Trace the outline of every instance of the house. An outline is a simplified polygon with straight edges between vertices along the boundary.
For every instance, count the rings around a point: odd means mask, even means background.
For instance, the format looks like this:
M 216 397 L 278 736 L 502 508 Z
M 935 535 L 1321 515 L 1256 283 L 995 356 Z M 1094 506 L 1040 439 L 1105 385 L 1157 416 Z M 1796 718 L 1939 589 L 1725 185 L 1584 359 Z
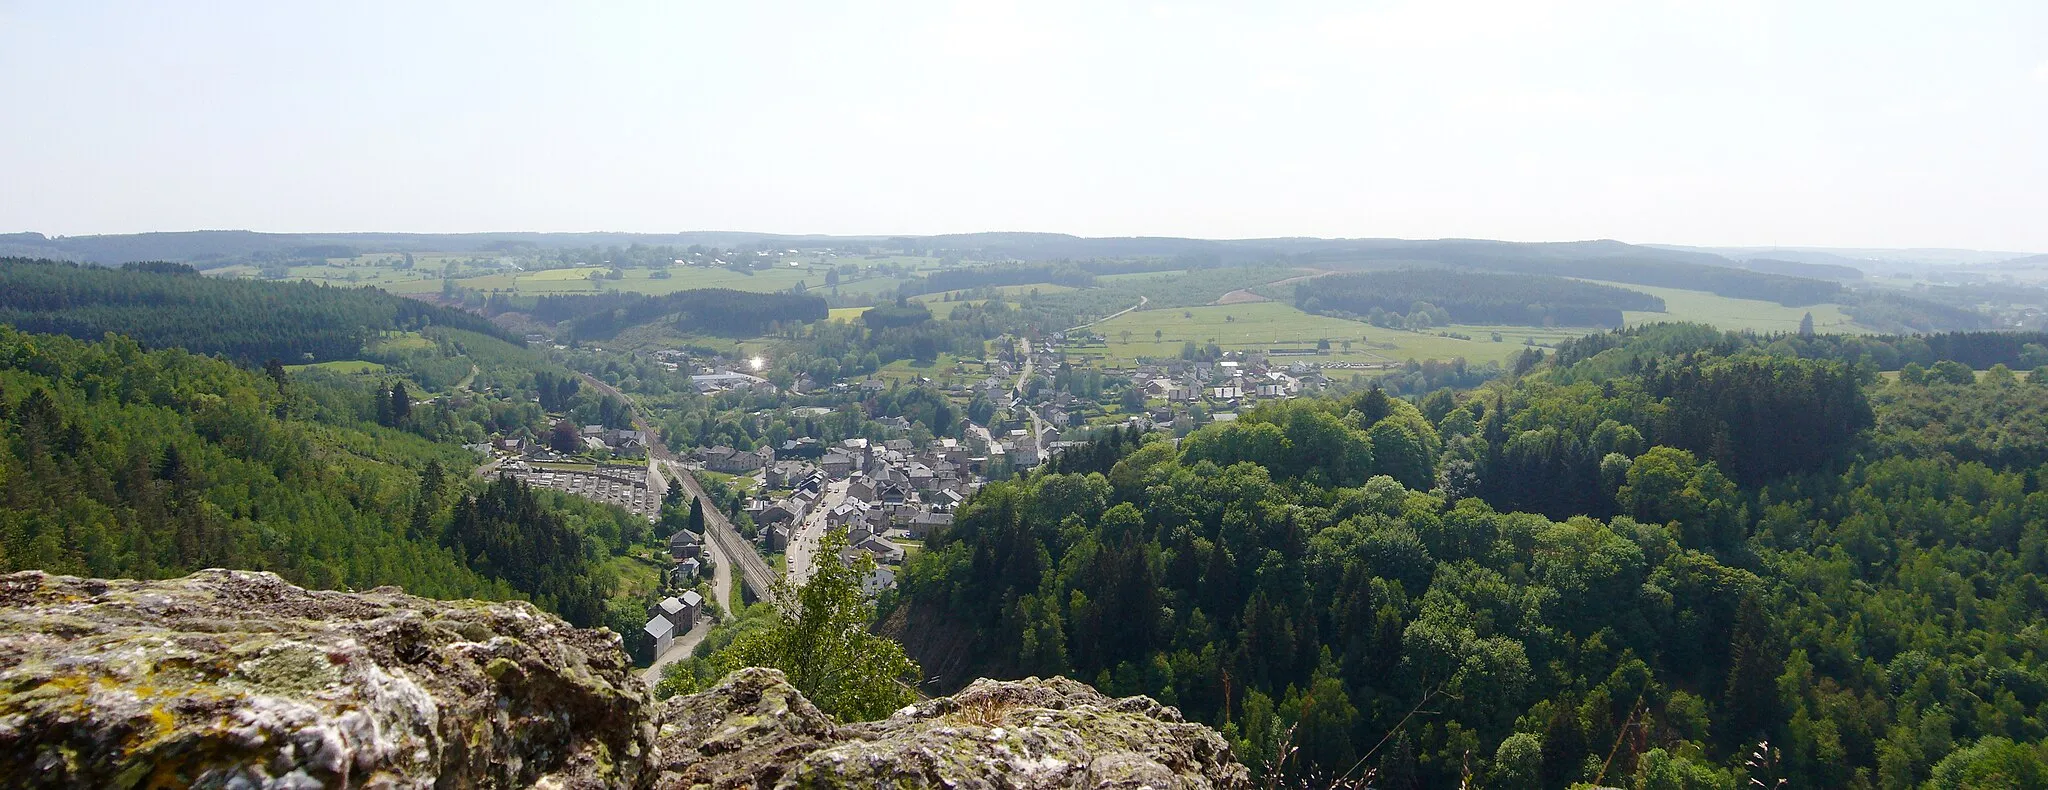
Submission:
M 668 545 L 669 552 L 673 561 L 681 561 L 685 559 L 693 559 L 700 556 L 702 548 L 702 537 L 686 529 L 679 529 L 669 538 Z
M 702 392 L 738 390 L 742 391 L 757 390 L 773 393 L 776 386 L 761 377 L 735 372 L 721 372 L 709 374 L 692 376 L 692 383 Z
M 862 553 L 873 558 L 878 565 L 900 565 L 905 554 L 901 548 L 876 536 L 870 535 L 859 543 L 850 545 L 840 551 L 839 558 L 842 563 L 851 567 Z
M 879 536 L 871 534 L 864 539 L 852 545 L 851 550 L 865 552 L 873 556 L 878 563 L 888 565 L 899 565 L 903 562 L 906 555 L 905 551 L 900 547 L 883 539 Z
M 686 558 L 674 564 L 670 569 L 669 580 L 670 584 L 679 586 L 688 584 L 695 580 L 701 573 L 702 565 L 697 558 Z
M 702 596 L 693 590 L 684 592 L 681 596 L 665 598 L 650 612 L 650 618 L 644 627 L 645 632 L 655 639 L 655 652 L 657 656 L 667 651 L 676 637 L 686 633 L 694 627 L 703 600 Z
M 880 595 L 884 591 L 894 587 L 896 582 L 896 574 L 894 570 L 888 567 L 878 565 L 873 572 L 866 579 L 862 580 L 862 588 L 864 593 L 870 596 Z
M 832 508 L 826 515 L 827 524 L 832 527 L 849 527 L 858 521 L 864 520 L 867 508 L 866 504 L 849 501 Z
M 705 468 L 713 471 L 725 473 L 740 473 L 751 472 L 773 464 L 775 460 L 774 451 L 766 447 L 759 450 L 741 451 L 723 447 L 714 447 L 703 452 Z
M 772 504 L 762 510 L 754 516 L 755 522 L 761 525 L 768 526 L 791 523 L 800 518 L 803 506 L 793 501 L 786 500 L 783 502 Z
M 908 537 L 914 539 L 921 540 L 951 525 L 953 518 L 953 514 L 949 512 L 944 513 L 927 511 L 917 513 L 911 517 L 907 526 Z
M 834 450 L 825 454 L 820 462 L 820 466 L 827 475 L 835 478 L 844 477 L 850 473 L 853 467 L 853 461 L 852 457 L 838 450 Z
M 815 470 L 804 462 L 784 460 L 765 468 L 764 481 L 769 489 L 779 489 L 794 488 L 798 481 Z

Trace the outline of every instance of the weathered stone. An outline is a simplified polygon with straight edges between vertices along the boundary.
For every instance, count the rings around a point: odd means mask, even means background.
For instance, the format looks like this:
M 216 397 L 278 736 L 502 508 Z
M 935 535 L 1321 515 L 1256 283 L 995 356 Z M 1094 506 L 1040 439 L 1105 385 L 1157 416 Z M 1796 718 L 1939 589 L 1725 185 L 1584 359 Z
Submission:
M 181 579 L 154 582 L 104 581 L 26 572 L 0 576 L 0 772 L 10 786 L 170 787 L 521 786 L 610 787 L 646 784 L 653 740 L 647 696 L 609 631 L 576 629 L 526 603 L 442 602 L 383 588 L 360 594 L 308 591 L 267 573 L 208 570 Z
M 1235 762 L 1225 741 L 1208 727 L 1183 722 L 1177 710 L 1144 697 L 1111 699 L 1078 682 L 1063 678 L 1006 682 L 981 679 L 957 695 L 916 703 L 881 721 L 838 726 L 812 706 L 774 670 L 748 669 L 736 672 L 710 691 L 667 701 L 661 711 L 659 788 L 821 787 L 1086 788 L 1236 788 L 1248 785 L 1246 769 Z
M 955 696 L 919 702 L 880 722 L 839 724 L 821 712 L 774 670 L 741 669 L 707 692 L 652 704 L 610 631 L 576 629 L 528 604 L 423 600 L 386 587 L 363 593 L 307 591 L 266 573 L 211 570 L 167 582 L 103 581 L 26 572 L 0 576 L 0 786 L 97 787 L 329 788 L 354 787 L 743 788 L 857 786 L 984 788 L 1241 788 L 1248 778 L 1218 734 L 1145 697 L 1110 699 L 1072 680 L 979 681 Z

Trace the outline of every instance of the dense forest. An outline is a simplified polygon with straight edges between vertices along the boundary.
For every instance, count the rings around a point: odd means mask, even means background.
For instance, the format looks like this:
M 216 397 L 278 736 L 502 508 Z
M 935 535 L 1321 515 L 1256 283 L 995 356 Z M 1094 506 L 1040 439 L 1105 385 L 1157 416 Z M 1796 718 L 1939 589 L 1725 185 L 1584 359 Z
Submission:
M 1623 310 L 1661 312 L 1664 308 L 1663 300 L 1637 291 L 1556 277 L 1451 271 L 1447 269 L 1410 269 L 1331 275 L 1297 284 L 1294 302 L 1305 311 L 1360 316 L 1382 313 L 1408 314 L 1440 307 L 1452 322 L 1474 324 L 1588 326 L 1617 327 L 1623 323 Z
M 1901 333 L 1947 331 L 1966 331 L 1990 329 L 1995 325 L 1988 317 L 1968 308 L 1887 291 L 1865 290 L 1856 293 L 1853 298 L 1845 300 L 1844 311 L 1860 324 L 1884 331 Z
M 276 359 L 290 363 L 356 359 L 378 333 L 447 326 L 518 343 L 480 316 L 395 296 L 373 288 L 343 288 L 307 283 L 276 283 L 208 277 L 158 267 L 136 266 L 114 269 L 42 260 L 0 258 L 0 322 L 28 332 L 60 334 L 93 341 L 111 332 L 131 337 L 150 348 L 179 348 L 201 355 L 219 354 L 248 365 Z
M 1118 435 L 1046 470 L 984 488 L 911 564 L 883 623 L 943 687 L 978 675 L 1075 674 L 1118 694 L 1148 693 L 1224 730 L 1255 770 L 1326 779 L 1371 775 L 1373 787 L 1562 787 L 1578 782 L 1648 788 L 1822 787 L 2021 786 L 2048 774 L 2048 675 L 2039 666 L 2048 619 L 2048 497 L 2038 481 L 2048 444 L 2039 424 L 2048 375 L 1934 359 L 1889 382 L 1876 376 L 1871 348 L 1911 357 L 1939 347 L 1982 356 L 2005 341 L 1981 337 L 1854 339 L 1759 337 L 1671 325 L 1596 336 L 1511 380 L 1404 401 L 1379 390 L 1258 407 L 1174 442 Z
M 822 320 L 829 314 L 824 298 L 786 293 L 759 293 L 720 289 L 695 289 L 658 296 L 625 292 L 585 295 L 554 295 L 538 297 L 531 311 L 539 320 L 569 324 L 561 337 L 578 340 L 609 339 L 622 330 L 667 316 L 676 330 L 732 337 L 749 337 L 767 333 L 777 324 L 789 325 Z
M 1094 284 L 1094 274 L 1079 265 L 1068 263 L 1029 264 L 1021 263 L 1006 263 L 941 270 L 928 275 L 920 282 L 907 285 L 903 292 L 910 295 L 987 287 L 1046 283 L 1082 288 Z
M 1761 335 L 1686 323 L 1661 323 L 1584 336 L 1558 345 L 1552 366 L 1561 377 L 1610 376 L 1639 369 L 1648 360 L 1696 350 L 1724 357 L 1745 349 L 1761 349 L 1772 355 L 1833 360 L 1877 371 L 1896 371 L 1913 364 L 1924 368 L 1946 360 L 1977 371 L 1999 365 L 2029 371 L 2048 364 L 2048 332 L 1953 332 L 1919 335 Z
M 1527 244 L 1472 240 L 1445 240 L 1430 242 L 1386 241 L 1351 250 L 1324 250 L 1301 254 L 1297 259 L 1305 265 L 1342 269 L 1410 267 L 1420 264 L 1470 270 L 1558 276 L 1711 292 L 1722 296 L 1773 301 L 1792 307 L 1834 300 L 1844 290 L 1839 282 L 1743 269 L 1730 260 L 1714 255 L 1645 248 L 1613 242 L 1586 242 Z
M 506 479 L 479 490 L 462 479 L 475 464 L 469 452 L 370 420 L 369 392 L 287 374 L 279 365 L 261 373 L 179 350 L 149 351 L 124 336 L 89 342 L 0 328 L 0 571 L 28 569 L 103 577 L 165 578 L 212 566 L 270 570 L 308 586 L 365 588 L 392 583 L 435 597 L 529 598 L 583 626 L 606 623 L 604 596 L 616 585 L 603 563 L 609 555 L 649 539 L 647 522 L 618 510 L 559 494 L 533 491 Z

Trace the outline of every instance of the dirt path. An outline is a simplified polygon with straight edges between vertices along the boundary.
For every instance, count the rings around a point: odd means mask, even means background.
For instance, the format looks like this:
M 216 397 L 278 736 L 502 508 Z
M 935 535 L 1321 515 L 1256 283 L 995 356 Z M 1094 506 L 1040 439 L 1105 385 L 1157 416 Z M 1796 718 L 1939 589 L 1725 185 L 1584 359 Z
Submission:
M 1149 301 L 1149 297 L 1141 295 L 1140 302 L 1133 306 L 1101 318 L 1068 329 L 1064 331 L 1070 333 L 1105 322 L 1143 308 Z
M 1239 289 L 1227 293 L 1211 304 L 1216 305 L 1227 305 L 1273 301 L 1270 297 L 1255 293 L 1248 289 Z M 1334 273 L 1330 271 L 1317 270 L 1312 273 L 1263 284 L 1256 287 L 1281 286 L 1288 285 Z

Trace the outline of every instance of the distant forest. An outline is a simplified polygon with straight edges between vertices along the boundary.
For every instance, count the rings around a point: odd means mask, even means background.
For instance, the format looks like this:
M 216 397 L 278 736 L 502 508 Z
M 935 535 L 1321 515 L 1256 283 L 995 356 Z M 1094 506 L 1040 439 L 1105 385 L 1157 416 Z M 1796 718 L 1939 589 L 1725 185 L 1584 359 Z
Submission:
M 561 336 L 577 340 L 609 339 L 624 329 L 665 316 L 674 316 L 673 326 L 679 331 L 748 338 L 768 332 L 774 323 L 823 321 L 830 313 L 822 297 L 783 293 L 759 293 L 722 289 L 697 289 L 656 296 L 621 292 L 589 295 L 555 295 L 539 297 L 531 312 L 535 318 L 552 323 L 569 323 L 569 330 Z
M 1335 275 L 1302 282 L 1296 286 L 1296 305 L 1309 312 L 1366 315 L 1376 312 L 1405 314 L 1431 306 L 1445 310 L 1453 322 L 1476 324 L 1584 326 L 1622 326 L 1624 310 L 1662 312 L 1663 300 L 1637 291 L 1556 277 L 1468 272 L 1443 269 L 1412 269 Z
M 246 364 L 259 364 L 272 358 L 294 363 L 354 359 L 383 330 L 415 331 L 432 326 L 462 329 L 520 343 L 483 317 L 367 288 L 343 288 L 307 283 L 273 283 L 200 276 L 177 264 L 137 265 L 114 269 L 45 260 L 0 258 L 0 322 L 28 332 L 53 333 L 94 341 L 111 332 L 131 337 L 150 348 L 180 348 L 202 355 L 219 354 Z
M 1341 269 L 1400 267 L 1427 264 L 1464 269 L 1570 277 L 1711 292 L 1721 296 L 1772 301 L 1789 306 L 1804 306 L 1833 300 L 1844 291 L 1838 282 L 1748 270 L 1727 259 L 1712 255 L 1637 247 L 1616 242 L 1587 242 L 1560 244 L 1517 244 L 1504 242 L 1447 240 L 1439 242 L 1400 242 L 1342 251 L 1317 251 L 1299 256 L 1302 264 Z

